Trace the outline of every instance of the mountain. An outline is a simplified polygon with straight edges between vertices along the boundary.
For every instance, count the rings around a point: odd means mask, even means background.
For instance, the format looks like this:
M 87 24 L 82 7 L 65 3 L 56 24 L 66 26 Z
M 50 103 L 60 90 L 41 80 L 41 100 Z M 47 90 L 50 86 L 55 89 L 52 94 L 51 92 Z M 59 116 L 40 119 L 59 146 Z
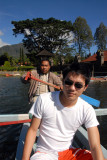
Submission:
M 23 47 L 23 52 L 24 54 L 28 53 L 27 49 L 24 47 L 22 43 L 18 43 L 20 44 L 8 45 L 4 46 L 0 48 L 0 56 L 4 54 L 5 52 L 9 54 L 7 55 L 14 57 L 15 58 L 19 58 L 20 56 L 20 47 L 22 49 Z

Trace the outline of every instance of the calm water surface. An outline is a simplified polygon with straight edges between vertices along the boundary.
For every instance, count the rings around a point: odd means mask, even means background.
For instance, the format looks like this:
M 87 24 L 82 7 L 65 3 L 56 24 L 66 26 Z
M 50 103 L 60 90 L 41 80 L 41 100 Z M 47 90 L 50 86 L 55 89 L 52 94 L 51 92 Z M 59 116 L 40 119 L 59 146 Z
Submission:
M 85 93 L 87 95 L 96 99 L 100 100 L 101 104 L 100 105 L 101 108 L 107 108 L 107 82 L 91 82 Z M 107 116 L 99 116 L 98 119 L 100 124 L 98 128 L 99 128 L 101 140 L 101 144 L 107 149 Z
M 28 113 L 29 110 L 31 106 L 28 103 L 27 96 L 28 88 L 29 86 L 22 83 L 21 82 L 19 77 L 0 77 L 0 114 L 13 114 L 18 113 L 16 114 L 23 113 Z M 9 125 L 11 126 L 6 126 L 0 127 L 0 160 L 14 160 L 15 158 L 16 149 L 19 136 L 22 125 Z M 88 95 L 88 96 L 92 97 L 101 101 L 101 107 L 103 108 L 107 108 L 107 89 L 106 91 L 107 82 L 102 82 L 104 83 L 98 82 L 91 82 L 88 89 L 87 90 L 84 94 Z M 101 135 L 101 142 L 107 149 L 107 116 L 103 116 L 105 117 L 98 117 L 100 124 L 99 130 Z
M 28 103 L 27 96 L 28 89 L 28 85 L 22 84 L 19 77 L 0 77 L 0 114 L 11 114 L 28 113 L 30 106 Z M 12 125 L 4 126 L 0 127 L 0 160 L 14 160 L 15 158 L 16 149 L 19 136 L 21 128 L 22 128 L 22 124 L 18 124 L 20 125 Z

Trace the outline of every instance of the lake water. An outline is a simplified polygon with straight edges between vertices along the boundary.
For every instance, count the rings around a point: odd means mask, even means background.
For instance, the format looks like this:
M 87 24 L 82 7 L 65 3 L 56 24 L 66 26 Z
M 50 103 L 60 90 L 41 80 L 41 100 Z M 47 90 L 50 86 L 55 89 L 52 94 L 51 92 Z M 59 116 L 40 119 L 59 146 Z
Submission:
M 29 86 L 22 83 L 21 82 L 19 77 L 0 77 L 0 114 L 11 114 L 28 113 L 29 110 L 31 106 L 28 103 L 27 96 L 28 88 Z M 22 125 L 11 125 L 9 126 L 4 126 L 0 127 L 0 160 L 14 160 L 15 158 L 16 149 L 20 132 Z M 107 108 L 107 89 L 106 91 L 107 82 L 102 82 L 104 83 L 98 82 L 91 82 L 88 89 L 87 90 L 84 94 L 88 95 L 88 96 L 92 97 L 101 101 L 101 107 L 103 108 Z M 98 119 L 100 123 L 99 131 L 100 131 L 101 138 L 101 142 L 107 149 L 107 116 L 102 116 L 104 117 L 98 117 Z
M 27 96 L 28 89 L 28 85 L 22 84 L 19 77 L 0 77 L 0 114 L 11 114 L 28 113 L 30 106 L 28 103 Z M 0 127 L 0 160 L 14 160 L 15 158 L 15 154 L 18 140 L 20 132 L 22 125 L 22 124 L 20 125 L 14 125 L 4 126 Z

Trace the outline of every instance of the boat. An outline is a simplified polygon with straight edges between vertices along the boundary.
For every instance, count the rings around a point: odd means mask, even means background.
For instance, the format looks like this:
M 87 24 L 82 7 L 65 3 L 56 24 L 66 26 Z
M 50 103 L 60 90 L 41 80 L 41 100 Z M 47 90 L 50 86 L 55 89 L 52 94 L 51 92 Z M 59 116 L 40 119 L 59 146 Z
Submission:
M 5 76 L 7 77 L 16 76 L 20 76 L 20 74 L 18 73 L 14 74 L 16 73 L 12 74 L 10 74 L 6 73 Z
M 74 138 L 73 146 L 77 148 L 80 148 L 90 150 L 88 139 L 87 131 L 82 127 L 80 127 L 76 133 L 75 137 Z M 27 131 L 30 125 L 30 123 L 24 123 L 21 132 L 19 139 L 19 142 L 17 148 L 16 156 L 15 160 L 21 160 L 23 150 L 25 138 Z M 107 109 L 95 109 L 96 115 L 99 116 L 107 115 Z M 107 158 L 107 149 L 105 148 L 101 145 L 102 151 L 105 158 Z M 36 149 L 36 141 L 33 146 L 31 155 L 33 155 L 35 153 Z M 37 133 L 37 139 L 39 135 L 39 129 Z
M 98 76 L 96 77 L 91 77 L 91 81 L 94 81 L 99 82 L 97 81 L 102 82 L 107 81 L 107 76 L 99 76 L 101 77 Z
M 32 115 L 30 114 L 11 114 L 3 115 L 4 114 L 0 115 L 0 126 L 15 124 L 17 124 L 22 123 L 23 125 L 19 138 L 18 144 L 17 147 L 16 156 L 15 160 L 21 160 L 24 144 L 25 138 L 28 128 L 29 128 L 32 117 Z M 87 131 L 82 127 L 80 127 L 76 133 L 73 144 L 74 147 L 85 148 L 89 150 L 90 150 L 89 144 L 88 142 L 88 138 Z M 92 105 L 94 106 L 92 107 L 97 107 L 97 109 L 95 109 L 96 115 L 99 116 L 107 115 L 107 110 L 106 108 L 102 109 L 99 108 L 100 103 L 101 102 L 97 100 L 92 98 L 85 95 L 81 95 L 81 99 L 82 98 L 86 101 Z M 106 149 L 101 145 L 102 150 L 105 158 L 107 158 L 107 149 Z M 36 141 L 33 146 L 31 155 L 35 153 L 36 147 Z M 39 135 L 39 131 L 38 129 L 37 138 Z

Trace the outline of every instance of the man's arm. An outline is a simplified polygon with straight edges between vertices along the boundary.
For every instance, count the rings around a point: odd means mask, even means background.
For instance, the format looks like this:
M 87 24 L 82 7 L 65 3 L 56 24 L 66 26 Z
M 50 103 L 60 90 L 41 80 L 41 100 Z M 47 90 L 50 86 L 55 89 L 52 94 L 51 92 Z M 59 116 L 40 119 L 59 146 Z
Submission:
M 29 83 L 29 79 L 25 80 L 25 78 L 27 74 L 26 72 L 25 74 L 23 74 L 20 78 L 22 82 L 22 83 L 27 84 L 25 83 Z
M 42 120 L 35 117 L 33 117 L 30 128 L 28 130 L 25 141 L 23 153 L 22 158 L 22 160 L 30 160 L 30 156 L 32 149 L 34 143 L 36 138 L 36 134 L 40 124 L 41 121 Z
M 62 86 L 62 81 L 60 77 L 56 76 L 56 80 L 55 78 L 56 82 L 55 81 L 56 85 L 60 86 L 61 88 Z
M 105 159 L 104 158 L 101 147 L 100 142 L 100 137 L 99 132 L 97 127 L 92 127 L 87 129 L 89 142 L 92 155 L 93 159 L 94 160 L 107 160 Z
M 56 82 L 55 80 L 55 85 L 59 86 L 61 91 L 62 89 L 63 91 L 63 86 L 62 81 L 60 77 L 56 76 L 56 80 L 55 78 Z
M 56 74 L 52 73 L 53 83 L 58 86 L 61 87 L 62 87 L 62 80 L 60 76 L 59 78 Z

